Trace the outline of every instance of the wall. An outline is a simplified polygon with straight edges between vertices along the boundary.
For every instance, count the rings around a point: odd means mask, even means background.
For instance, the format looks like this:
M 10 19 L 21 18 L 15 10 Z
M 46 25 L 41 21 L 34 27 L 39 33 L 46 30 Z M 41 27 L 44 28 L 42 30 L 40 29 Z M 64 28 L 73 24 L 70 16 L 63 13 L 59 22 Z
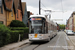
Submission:
M 28 20 L 27 11 L 27 7 L 25 5 L 25 12 L 23 16 L 23 19 L 22 19 L 24 23 L 24 25 L 25 23 L 27 27 Z
M 3 6 L 3 14 L 0 13 L 0 21 L 3 21 L 3 24 L 6 25 L 6 12 L 4 8 L 4 4 Z M 0 10 L 1 12 L 1 7 Z
M 74 30 L 73 31 L 75 32 L 75 15 L 73 15 L 73 17 L 74 21 L 73 19 L 74 25 L 73 23 L 74 29 L 73 27 Z
M 13 17 L 12 14 L 11 16 L 12 12 L 7 11 L 7 25 L 8 27 L 13 19 L 14 21 L 16 17 L 15 16 L 14 9 L 12 10 L 13 12 Z
M 17 13 L 16 13 L 16 20 L 22 21 L 22 13 L 21 13 L 21 10 L 17 9 L 18 10 L 18 15 L 17 15 Z M 17 17 L 17 16 L 19 16 Z
M 69 20 L 69 30 L 72 30 L 72 21 L 73 17 L 70 17 Z

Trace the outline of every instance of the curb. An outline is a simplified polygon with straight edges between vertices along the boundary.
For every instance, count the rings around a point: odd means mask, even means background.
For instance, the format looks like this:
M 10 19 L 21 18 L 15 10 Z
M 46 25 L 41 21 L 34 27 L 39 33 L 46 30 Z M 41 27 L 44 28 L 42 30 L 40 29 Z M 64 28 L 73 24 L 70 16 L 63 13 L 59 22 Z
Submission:
M 21 46 L 26 45 L 32 42 L 29 42 L 22 44 L 16 47 L 14 47 L 8 50 L 18 50 L 15 48 L 23 47 Z
M 69 47 L 74 46 L 74 48 L 68 50 L 75 50 L 75 46 L 72 40 L 66 35 L 69 39 L 70 40 L 67 40 Z
M 19 42 L 16 42 L 16 43 L 11 43 L 11 44 L 6 45 L 0 48 L 0 50 L 12 50 L 16 48 L 23 46 L 22 46 L 30 43 L 30 41 L 28 41 L 28 39 L 26 39 L 26 43 L 25 40 Z M 25 43 L 24 42 L 25 42 Z M 16 45 L 16 46 L 15 46 Z
M 73 45 L 74 45 L 75 48 L 75 45 L 71 39 L 70 38 L 71 37 L 68 37 Z
M 74 48 L 75 46 L 73 45 L 73 43 L 71 42 L 72 40 L 67 35 L 65 32 L 66 40 L 68 44 L 68 50 L 75 50 L 75 48 Z M 71 48 L 72 46 L 73 48 Z M 74 47 L 73 46 L 74 46 Z

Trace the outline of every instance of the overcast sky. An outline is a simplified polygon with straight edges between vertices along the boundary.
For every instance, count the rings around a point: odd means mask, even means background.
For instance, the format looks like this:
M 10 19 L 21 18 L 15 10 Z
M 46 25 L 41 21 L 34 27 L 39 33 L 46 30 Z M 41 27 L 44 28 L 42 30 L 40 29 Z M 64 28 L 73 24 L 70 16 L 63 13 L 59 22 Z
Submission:
M 51 19 L 63 19 L 63 21 L 54 21 L 60 24 L 66 24 L 66 20 L 70 17 L 73 11 L 75 11 L 75 0 L 41 0 L 41 4 L 42 2 L 41 7 L 41 8 L 45 10 L 59 11 L 64 11 L 62 12 L 52 12 L 51 15 Z M 22 0 L 22 2 L 26 2 L 27 6 L 27 11 L 30 11 L 34 14 L 39 14 L 39 0 Z M 42 9 L 41 11 L 42 11 L 41 14 L 46 14 L 46 11 L 45 13 Z M 61 1 L 62 1 L 62 2 L 61 3 Z M 43 7 L 43 5 L 44 5 L 44 6 Z

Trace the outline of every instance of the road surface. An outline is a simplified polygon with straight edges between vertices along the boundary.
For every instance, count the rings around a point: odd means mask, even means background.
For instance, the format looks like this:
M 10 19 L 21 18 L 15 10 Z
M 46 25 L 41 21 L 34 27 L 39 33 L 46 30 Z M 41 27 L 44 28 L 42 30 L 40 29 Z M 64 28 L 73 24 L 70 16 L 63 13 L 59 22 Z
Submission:
M 57 36 L 56 36 L 53 38 L 52 38 L 50 42 L 33 42 L 29 44 L 23 46 L 18 49 L 21 50 L 68 50 L 68 44 L 66 39 L 66 35 L 63 31 L 59 31 L 61 32 L 58 32 Z

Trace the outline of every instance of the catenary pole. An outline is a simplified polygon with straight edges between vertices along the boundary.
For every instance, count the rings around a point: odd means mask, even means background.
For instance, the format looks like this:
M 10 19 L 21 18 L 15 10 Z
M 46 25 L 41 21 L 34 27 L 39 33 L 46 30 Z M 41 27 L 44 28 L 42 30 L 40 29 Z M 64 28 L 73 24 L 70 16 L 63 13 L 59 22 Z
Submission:
M 39 0 L 39 15 L 41 15 L 41 1 Z

